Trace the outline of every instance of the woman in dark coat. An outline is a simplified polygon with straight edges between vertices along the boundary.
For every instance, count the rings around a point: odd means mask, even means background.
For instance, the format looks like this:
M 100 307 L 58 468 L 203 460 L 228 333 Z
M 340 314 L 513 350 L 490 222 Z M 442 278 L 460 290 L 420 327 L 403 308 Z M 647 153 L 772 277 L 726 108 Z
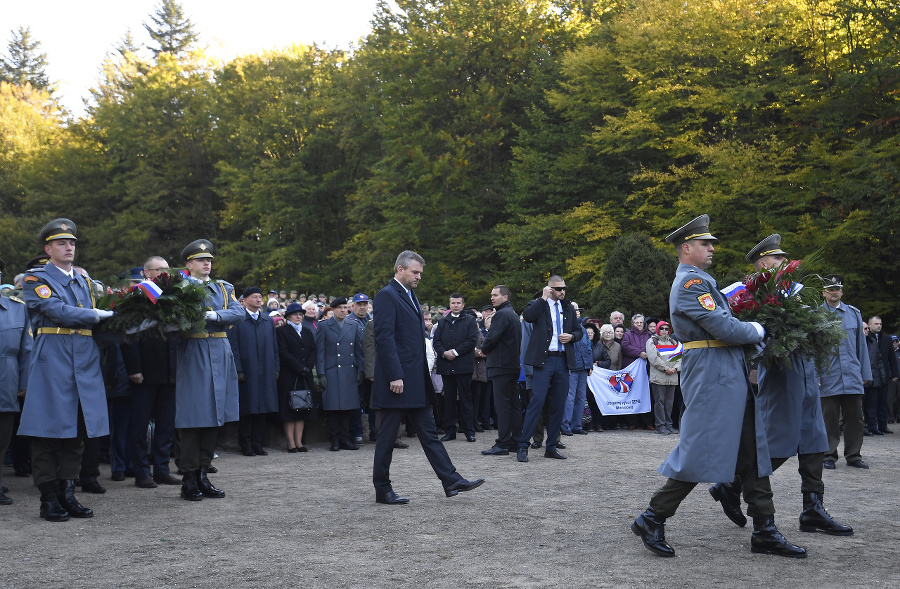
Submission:
M 286 310 L 286 324 L 276 329 L 276 338 L 279 350 L 280 372 L 277 383 L 279 402 L 279 411 L 288 443 L 288 452 L 306 452 L 307 448 L 302 443 L 305 420 L 313 418 L 313 410 L 296 411 L 291 408 L 289 402 L 290 391 L 303 387 L 312 392 L 314 388 L 312 372 L 316 359 L 316 350 L 315 339 L 311 330 L 303 327 L 304 311 L 298 303 L 291 303 Z
M 592 323 L 585 326 L 591 346 L 593 362 L 593 365 L 598 368 L 609 369 L 611 364 L 611 359 L 606 347 L 601 339 L 599 327 Z M 584 429 L 591 429 L 602 433 L 603 429 L 601 421 L 602 415 L 596 402 L 593 392 L 589 391 L 587 398 L 590 409 L 591 417 L 590 427 Z

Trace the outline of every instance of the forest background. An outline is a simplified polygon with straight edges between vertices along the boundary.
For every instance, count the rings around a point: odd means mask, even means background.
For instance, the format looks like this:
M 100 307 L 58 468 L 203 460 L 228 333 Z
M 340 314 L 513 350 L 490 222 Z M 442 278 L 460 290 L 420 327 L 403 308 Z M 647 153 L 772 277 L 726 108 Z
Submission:
M 83 117 L 74 118 L 55 100 L 39 44 L 24 26 L 15 32 L 0 67 L 0 252 L 7 262 L 6 282 L 40 251 L 36 233 L 51 217 L 68 216 L 79 226 L 78 262 L 103 281 L 157 253 L 177 267 L 184 244 L 208 237 L 218 248 L 213 274 L 237 284 L 335 294 L 374 293 L 386 282 L 398 251 L 413 248 L 427 259 L 419 299 L 439 303 L 456 290 L 480 306 L 495 283 L 511 285 L 517 309 L 555 272 L 565 277 L 575 300 L 599 317 L 614 309 L 664 317 L 676 258 L 662 236 L 701 213 L 708 213 L 719 242 L 712 271 L 723 287 L 750 270 L 742 257 L 758 240 L 777 231 L 794 259 L 822 248 L 829 271 L 844 274 L 847 301 L 900 327 L 897 281 L 900 155 L 900 5 L 884 0 L 469 0 L 445 1 L 402 0 L 378 5 L 369 35 L 349 52 L 297 45 L 217 64 L 196 46 L 196 26 L 175 0 L 164 0 L 147 21 L 142 42 L 127 34 L 107 59 Z

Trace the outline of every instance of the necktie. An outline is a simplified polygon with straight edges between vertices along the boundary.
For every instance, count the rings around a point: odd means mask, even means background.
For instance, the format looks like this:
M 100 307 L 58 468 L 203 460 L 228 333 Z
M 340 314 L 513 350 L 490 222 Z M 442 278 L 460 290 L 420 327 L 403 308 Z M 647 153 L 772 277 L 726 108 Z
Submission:
M 555 303 L 556 319 L 557 319 L 556 324 L 556 330 L 557 338 L 562 332 L 562 322 L 560 312 L 560 304 L 557 300 Z
M 416 306 L 415 301 L 413 297 L 413 294 L 411 290 L 407 290 L 407 294 L 415 309 Z

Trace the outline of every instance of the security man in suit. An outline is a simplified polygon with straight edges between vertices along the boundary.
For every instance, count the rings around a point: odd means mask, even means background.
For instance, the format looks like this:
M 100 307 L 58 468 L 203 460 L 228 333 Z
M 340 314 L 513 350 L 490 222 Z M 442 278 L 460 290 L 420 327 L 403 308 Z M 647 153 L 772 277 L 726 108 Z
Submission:
M 674 331 L 684 342 L 681 385 L 685 405 L 679 442 L 658 470 L 669 479 L 652 496 L 648 509 L 634 520 L 632 530 L 650 551 L 661 556 L 674 556 L 675 552 L 665 540 L 664 525 L 698 482 L 731 480 L 736 472 L 740 475 L 754 525 L 750 551 L 802 558 L 807 551 L 788 542 L 776 528 L 770 482 L 771 464 L 763 434 L 764 425 L 756 410 L 742 345 L 759 343 L 764 337 L 764 328 L 756 322 L 743 322 L 732 316 L 727 300 L 718 290 L 716 282 L 705 270 L 711 265 L 716 238 L 709 233 L 709 216 L 701 215 L 666 237 L 666 241 L 675 245 L 679 261 L 669 300 Z
M 28 317 L 24 301 L 16 296 L 0 296 L 0 457 L 5 456 L 6 450 L 11 440 L 16 417 L 20 412 L 19 397 L 23 396 L 27 388 L 31 355 L 33 344 L 32 332 L 28 322 Z M 8 505 L 13 503 L 12 499 L 6 496 L 0 485 L 0 505 Z M 0 283 L 2 283 L 2 273 L 6 263 L 0 260 Z
M 176 463 L 183 475 L 181 495 L 185 500 L 198 501 L 204 497 L 221 498 L 225 496 L 225 492 L 213 486 L 207 477 L 214 453 L 219 426 L 239 419 L 239 392 L 236 366 L 226 330 L 232 325 L 244 320 L 246 313 L 235 297 L 233 286 L 228 282 L 210 279 L 213 255 L 213 244 L 206 239 L 198 239 L 187 245 L 181 254 L 190 275 L 189 280 L 203 287 L 207 296 L 206 332 L 183 334 L 178 349 L 176 383 L 176 413 L 175 426 L 178 431 L 179 448 Z
M 428 460 L 441 482 L 448 498 L 482 485 L 484 480 L 467 481 L 457 472 L 437 434 L 433 412 L 429 406 L 433 401 L 434 392 L 426 360 L 423 316 L 418 300 L 413 292 L 420 280 L 424 266 L 424 259 L 415 252 L 407 250 L 399 255 L 394 265 L 395 276 L 375 297 L 373 315 L 377 359 L 374 367 L 373 404 L 378 408 L 380 420 L 373 465 L 373 481 L 376 491 L 376 502 L 384 504 L 405 504 L 410 500 L 395 493 L 392 487 L 389 474 L 393 448 L 402 417 L 405 416 L 416 432 Z
M 798 456 L 803 508 L 799 518 L 801 531 L 812 532 L 820 531 L 831 535 L 848 536 L 853 534 L 852 528 L 838 523 L 828 513 L 823 506 L 824 486 L 822 478 L 825 452 L 830 448 L 822 414 L 817 372 L 814 363 L 809 358 L 793 354 L 790 368 L 759 366 L 757 407 L 763 417 L 773 472 L 794 455 Z M 744 259 L 754 264 L 757 271 L 780 267 L 787 259 L 787 253 L 781 249 L 781 235 L 774 234 L 767 237 L 750 250 Z M 739 526 L 746 525 L 746 519 L 741 511 L 740 496 L 740 482 L 738 478 L 732 483 L 719 483 L 710 487 L 710 494 L 721 503 L 727 516 Z
M 46 266 L 29 270 L 23 279 L 23 291 L 33 327 L 35 340 L 26 396 L 18 434 L 32 437 L 32 465 L 34 482 L 41 492 L 40 516 L 49 521 L 65 521 L 70 517 L 83 518 L 92 517 L 93 512 L 80 504 L 74 495 L 75 480 L 79 475 L 84 445 L 81 437 L 95 438 L 109 435 L 107 404 L 100 363 L 100 353 L 91 328 L 101 320 L 112 316 L 112 312 L 96 309 L 93 286 L 73 269 L 76 241 L 76 226 L 71 220 L 58 217 L 41 229 L 39 238 L 49 258 Z
M 529 438 L 540 418 L 546 399 L 550 397 L 550 416 L 547 428 L 547 441 L 544 456 L 548 458 L 565 459 L 564 455 L 558 452 L 557 447 L 569 385 L 569 371 L 576 368 L 574 342 L 579 341 L 583 334 L 571 302 L 565 299 L 566 289 L 565 281 L 559 275 L 552 275 L 539 298 L 530 300 L 522 314 L 523 321 L 533 324 L 533 332 L 522 361 L 533 368 L 532 380 L 533 394 L 527 406 L 517 457 L 518 462 L 528 462 Z

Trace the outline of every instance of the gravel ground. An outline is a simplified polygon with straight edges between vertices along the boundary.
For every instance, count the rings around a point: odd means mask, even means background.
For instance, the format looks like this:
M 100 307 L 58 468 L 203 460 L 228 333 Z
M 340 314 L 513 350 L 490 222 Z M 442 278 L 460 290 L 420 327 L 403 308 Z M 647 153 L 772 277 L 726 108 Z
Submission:
M 544 460 L 541 451 L 532 451 L 529 464 L 516 463 L 515 456 L 485 457 L 478 452 L 490 446 L 495 432 L 480 433 L 478 443 L 467 443 L 462 437 L 445 445 L 462 476 L 488 480 L 481 488 L 447 499 L 417 443 L 395 452 L 392 477 L 395 490 L 411 499 L 407 506 L 375 505 L 371 477 L 373 443 L 357 451 L 329 452 L 325 444 L 314 444 L 309 453 L 290 454 L 272 448 L 269 456 L 248 458 L 231 451 L 220 451 L 213 483 L 227 492 L 226 499 L 189 503 L 178 498 L 178 487 L 136 488 L 132 479 L 112 483 L 104 470 L 105 495 L 78 494 L 83 503 L 97 512 L 94 518 L 52 524 L 38 518 L 39 496 L 30 479 L 16 478 L 6 466 L 3 479 L 15 504 L 0 508 L 5 588 L 158 587 L 455 587 L 488 588 L 565 586 L 570 587 L 717 587 L 737 585 L 802 588 L 897 586 L 898 511 L 897 490 L 900 435 L 866 438 L 863 455 L 871 470 L 850 469 L 842 460 L 835 471 L 825 471 L 826 507 L 840 522 L 854 526 L 855 535 L 848 538 L 798 532 L 797 517 L 801 508 L 796 459 L 788 462 L 772 477 L 779 527 L 791 541 L 807 547 L 810 557 L 804 560 L 750 554 L 750 528 L 740 529 L 727 520 L 703 486 L 698 486 L 667 526 L 667 537 L 679 556 L 668 560 L 651 555 L 628 528 L 663 478 L 654 471 L 678 440 L 648 432 L 613 431 L 566 438 L 568 461 Z

